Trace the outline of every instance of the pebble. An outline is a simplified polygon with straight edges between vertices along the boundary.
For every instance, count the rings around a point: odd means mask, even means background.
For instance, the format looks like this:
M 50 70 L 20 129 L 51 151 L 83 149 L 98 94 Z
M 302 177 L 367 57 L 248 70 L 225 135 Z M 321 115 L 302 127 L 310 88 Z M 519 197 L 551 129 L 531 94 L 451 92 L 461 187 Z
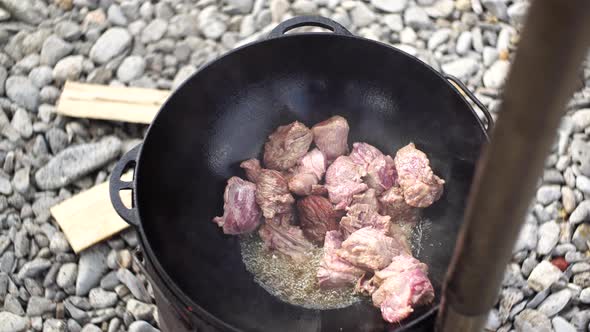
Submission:
M 297 15 L 311 15 L 317 13 L 318 8 L 316 2 L 309 0 L 296 0 L 292 5 L 293 12 Z M 271 12 L 271 16 L 272 18 L 272 14 Z
M 12 193 L 13 189 L 10 180 L 4 177 L 0 176 L 0 194 L 6 195 L 10 195 Z
M 127 303 L 126 310 L 132 314 L 137 320 L 145 320 L 149 321 L 153 319 L 153 317 L 155 310 L 155 306 L 153 305 L 141 302 L 134 299 L 130 299 Z
M 450 16 L 453 12 L 455 8 L 455 2 L 452 0 L 436 0 L 433 4 L 429 6 L 424 8 L 426 12 L 430 17 L 437 18 L 445 18 Z
M 50 300 L 43 297 L 35 296 L 31 296 L 28 302 L 26 313 L 29 316 L 40 316 L 51 311 L 55 310 L 56 304 Z
M 77 80 L 80 76 L 83 70 L 83 65 L 84 57 L 80 55 L 72 55 L 74 56 L 69 56 L 62 59 L 56 64 L 53 70 L 53 77 L 56 82 L 64 82 L 67 80 Z
M 80 332 L 102 332 L 102 330 L 97 326 L 93 324 L 87 324 L 82 328 Z
M 428 15 L 424 9 L 420 7 L 410 7 L 404 11 L 404 20 L 406 25 L 411 27 L 415 29 L 429 28 L 432 24 L 432 22 L 428 16 Z
M 42 2 L 31 0 L 0 0 L 0 5 L 6 10 L 15 18 L 29 24 L 35 26 L 42 22 L 46 18 L 48 14 L 48 10 L 44 2 Z
M 559 313 L 570 301 L 572 297 L 571 291 L 568 289 L 564 289 L 552 294 L 545 299 L 539 306 L 537 310 L 542 313 L 548 316 L 548 317 L 552 317 Z
M 579 251 L 584 251 L 588 250 L 588 241 L 590 241 L 590 224 L 584 223 L 578 226 L 575 231 L 572 238 L 572 242 L 576 247 Z
M 159 40 L 163 37 L 166 32 L 168 25 L 166 21 L 162 19 L 155 19 L 146 26 L 143 31 L 141 35 L 141 42 L 146 43 L 151 43 L 155 42 Z
M 547 261 L 541 261 L 533 270 L 530 275 L 527 281 L 529 286 L 534 290 L 539 292 L 551 286 L 555 282 L 562 276 L 562 272 L 554 265 Z
M 580 139 L 574 139 L 570 146 L 570 152 L 572 157 L 572 161 L 576 162 L 579 167 L 580 171 L 586 176 L 590 176 L 590 143 L 587 142 Z
M 29 324 L 29 320 L 27 318 L 11 313 L 7 311 L 0 311 L 0 331 L 13 332 L 17 332 L 26 330 Z
M 74 41 L 78 39 L 82 34 L 80 26 L 75 22 L 68 20 L 60 22 L 55 25 L 55 34 L 60 37 L 66 41 Z
M 117 303 L 118 299 L 117 294 L 113 292 L 106 291 L 100 288 L 93 288 L 89 293 L 89 301 L 93 308 L 97 309 L 101 309 L 105 308 L 112 307 Z
M 67 328 L 66 324 L 63 320 L 57 319 L 48 319 L 44 322 L 43 327 L 43 332 L 67 332 L 66 328 Z
M 459 36 L 456 43 L 456 50 L 457 54 L 461 55 L 465 55 L 471 48 L 472 44 L 472 33 L 469 31 L 463 31 Z
M 479 65 L 477 61 L 473 59 L 469 58 L 460 58 L 462 59 L 455 60 L 451 62 L 446 63 L 441 66 L 442 71 L 447 74 L 454 76 L 461 80 L 465 81 L 479 69 Z
M 516 328 L 516 331 L 523 332 L 530 332 L 534 331 L 541 332 L 552 332 L 552 326 L 551 322 L 547 316 L 540 312 L 536 310 L 532 309 L 524 309 L 520 314 L 515 317 L 514 324 Z
M 546 185 L 541 187 L 537 190 L 537 194 L 536 197 L 538 202 L 544 205 L 547 205 L 551 203 L 560 199 L 561 197 L 561 187 L 558 185 Z
M 41 50 L 40 57 L 40 64 L 49 66 L 51 67 L 55 65 L 59 60 L 68 55 L 74 50 L 74 46 L 55 35 L 50 35 L 44 42 Z
M 199 13 L 198 20 L 198 25 L 200 30 L 206 38 L 211 39 L 218 39 L 225 33 L 227 29 L 227 25 L 221 17 L 214 6 L 210 6 L 205 8 Z
M 28 77 L 22 76 L 12 76 L 7 78 L 5 85 L 6 94 L 13 102 L 22 107 L 30 111 L 36 111 L 39 104 L 39 90 L 32 82 Z
M 26 139 L 31 137 L 33 130 L 32 124 L 29 115 L 26 110 L 22 108 L 18 108 L 13 117 L 11 122 L 11 126 L 19 133 L 21 137 Z
M 46 190 L 57 189 L 67 185 L 77 180 L 83 176 L 99 168 L 119 155 L 121 147 L 121 142 L 118 138 L 112 137 L 107 137 L 98 142 L 78 145 L 70 147 L 60 152 L 53 158 L 35 174 L 35 179 L 38 186 L 42 189 Z
M 102 278 L 100 282 L 100 287 L 106 290 L 114 290 L 116 286 L 120 284 L 120 281 L 117 276 L 117 272 L 115 271 L 111 271 Z
M 22 316 L 26 313 L 25 312 L 20 303 L 18 299 L 11 294 L 9 293 L 10 294 L 6 294 L 6 296 L 4 300 L 4 307 L 3 309 L 7 311 L 16 315 Z
M 514 29 L 510 27 L 505 27 L 499 32 L 496 44 L 496 48 L 500 53 L 509 51 L 510 41 L 512 37 L 514 34 Z
M 121 26 L 125 26 L 128 24 L 128 20 L 124 13 L 123 12 L 120 6 L 116 4 L 111 4 L 113 5 L 110 5 L 107 11 L 107 18 L 109 22 L 110 22 L 114 25 Z
M 376 16 L 374 12 L 366 5 L 362 2 L 358 2 L 350 12 L 350 16 L 354 25 L 358 27 L 362 27 L 367 26 L 375 20 Z
M 154 327 L 148 323 L 149 322 L 139 320 L 132 323 L 129 327 L 128 332 L 160 332 L 160 330 Z
M 508 20 L 508 16 L 506 3 L 502 0 L 482 0 L 481 2 L 484 7 L 493 15 L 499 19 L 504 21 Z
M 520 2 L 516 2 L 509 6 L 507 10 L 507 14 L 512 22 L 515 24 L 519 25 L 524 23 L 524 20 L 528 11 L 529 5 L 529 3 L 525 1 L 518 1 Z
M 76 280 L 77 276 L 77 271 L 78 267 L 76 263 L 67 263 L 62 265 L 58 272 L 56 279 L 56 284 L 63 289 L 69 288 L 75 285 Z
M 23 279 L 27 277 L 36 277 L 42 272 L 50 268 L 51 267 L 51 263 L 49 260 L 41 258 L 37 258 L 33 260 L 24 264 L 20 269 L 18 273 L 18 278 Z
M 562 198 L 562 204 L 564 208 L 564 209 L 569 215 L 573 212 L 576 207 L 576 199 L 574 191 L 570 188 L 566 186 L 565 186 L 561 188 Z
M 569 222 L 575 225 L 585 221 L 590 221 L 590 201 L 582 201 L 575 209 L 571 214 L 569 218 Z
M 189 36 L 194 36 L 198 35 L 198 28 L 195 22 L 197 19 L 194 15 L 180 14 L 171 18 L 170 23 L 169 21 L 167 32 L 167 36 L 174 38 L 181 38 Z
M 583 272 L 575 275 L 574 274 L 573 280 L 574 284 L 584 288 L 590 287 L 590 272 Z
M 77 278 L 76 285 L 76 295 L 81 296 L 86 295 L 93 288 L 98 285 L 103 275 L 108 269 L 106 262 L 106 257 L 109 251 L 108 246 L 101 244 L 93 247 L 82 252 L 80 256 Z
M 441 29 L 432 34 L 432 35 L 428 40 L 427 46 L 429 50 L 434 50 L 439 46 L 446 42 L 450 37 L 452 33 L 453 32 L 449 29 Z
M 16 257 L 21 258 L 22 258 L 28 255 L 30 247 L 30 242 L 26 231 L 24 228 L 17 232 L 14 238 L 14 250 Z
M 45 66 L 41 66 L 32 69 L 28 76 L 30 80 L 36 87 L 41 88 L 49 84 L 53 81 L 53 77 L 52 68 Z
M 545 255 L 550 253 L 558 242 L 559 239 L 560 229 L 559 225 L 555 221 L 551 221 L 543 224 L 539 227 L 538 234 L 537 252 L 541 255 Z
M 579 296 L 579 298 L 581 302 L 586 304 L 590 304 L 590 288 L 584 288 L 581 292 Z
M 52 252 L 56 254 L 63 253 L 70 251 L 70 246 L 63 232 L 56 232 L 51 238 L 49 247 Z
M 498 60 L 484 73 L 483 80 L 484 86 L 489 88 L 498 89 L 502 87 L 508 75 L 510 64 L 507 60 Z
M 376 8 L 382 11 L 392 13 L 397 13 L 401 12 L 406 8 L 408 4 L 408 0 L 398 0 L 394 1 L 388 0 L 371 0 L 371 4 Z
M 531 223 L 525 223 L 522 228 L 519 234 L 519 237 L 514 248 L 513 252 L 517 252 L 523 250 L 531 250 L 537 248 L 538 229 L 538 225 Z
M 172 90 L 176 89 L 187 79 L 195 73 L 197 69 L 195 66 L 191 65 L 181 67 L 178 71 L 178 72 L 174 78 L 172 85 Z
M 128 31 L 123 28 L 116 27 L 114 28 L 110 28 L 99 37 L 91 48 L 89 56 L 95 62 L 99 64 L 104 64 L 106 63 L 115 57 L 121 54 L 130 47 L 132 38 Z
M 123 60 L 117 71 L 117 78 L 122 82 L 127 83 L 142 76 L 146 67 L 146 62 L 144 58 L 140 56 L 129 56 Z
M 122 268 L 118 270 L 117 275 L 118 279 L 128 288 L 135 298 L 142 301 L 146 302 L 150 302 L 151 300 L 150 296 L 142 282 L 132 273 L 127 269 Z

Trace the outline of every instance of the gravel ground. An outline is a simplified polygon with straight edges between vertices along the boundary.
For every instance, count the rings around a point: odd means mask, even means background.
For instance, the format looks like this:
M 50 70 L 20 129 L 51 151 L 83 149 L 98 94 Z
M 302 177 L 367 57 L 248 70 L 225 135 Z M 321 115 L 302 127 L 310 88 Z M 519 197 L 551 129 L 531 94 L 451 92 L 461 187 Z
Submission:
M 317 14 L 333 18 L 357 34 L 393 45 L 420 58 L 435 68 L 463 79 L 493 112 L 498 109 L 498 100 L 519 36 L 519 27 L 528 8 L 527 2 L 518 0 L 380 0 L 362 1 L 340 0 L 224 0 L 167 0 L 156 2 L 133 0 L 0 0 L 0 298 L 0 331 L 123 331 L 140 332 L 157 331 L 158 318 L 152 303 L 151 288 L 132 262 L 131 252 L 137 245 L 137 234 L 129 231 L 78 255 L 74 255 L 48 211 L 50 206 L 98 183 L 105 181 L 118 157 L 136 144 L 145 132 L 146 126 L 66 118 L 55 115 L 53 111 L 64 81 L 68 79 L 91 83 L 173 89 L 200 66 L 236 46 L 264 35 L 279 21 L 295 15 Z M 561 126 L 552 155 L 547 160 L 545 174 L 508 268 L 496 308 L 490 314 L 486 329 L 492 331 L 587 331 L 590 318 L 590 264 L 588 260 L 590 230 L 590 108 L 590 90 L 586 88 L 590 68 L 581 71 L 579 89 Z

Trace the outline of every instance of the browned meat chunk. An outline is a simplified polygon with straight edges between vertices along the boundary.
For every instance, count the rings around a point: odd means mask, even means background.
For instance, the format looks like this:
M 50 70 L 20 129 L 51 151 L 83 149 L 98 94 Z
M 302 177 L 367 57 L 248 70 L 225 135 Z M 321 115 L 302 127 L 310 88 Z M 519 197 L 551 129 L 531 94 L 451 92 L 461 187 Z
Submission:
M 358 267 L 368 271 L 372 271 L 382 269 L 390 264 L 393 257 L 402 253 L 406 253 L 407 247 L 396 239 L 385 235 L 382 231 L 369 227 L 365 227 L 352 233 L 342 244 L 342 248 L 337 251 L 338 256 L 348 262 Z
M 398 182 L 403 191 L 405 201 L 411 206 L 418 207 L 427 207 L 440 198 L 443 192 L 443 187 L 444 181 L 433 173 L 428 159 L 425 153 L 417 149 L 413 143 L 411 143 L 397 151 L 394 161 L 398 176 Z
M 329 231 L 326 233 L 323 250 L 323 257 L 317 275 L 319 286 L 324 289 L 345 287 L 355 284 L 358 279 L 363 275 L 364 271 L 341 259 L 335 252 L 340 249 L 342 242 L 341 234 L 337 231 Z
M 304 198 L 298 201 L 297 205 L 299 216 L 300 225 L 306 238 L 314 243 L 319 245 L 323 244 L 325 236 L 327 231 L 337 230 L 339 226 L 337 222 L 339 215 L 334 209 L 333 206 L 327 198 L 320 196 L 312 195 Z
M 365 227 L 370 227 L 380 231 L 386 235 L 390 235 L 391 221 L 390 217 L 379 215 L 376 209 L 367 204 L 354 204 L 349 207 L 346 216 L 342 217 L 340 224 L 340 228 L 344 238 L 348 238 L 353 232 Z
M 408 205 L 404 198 L 402 189 L 399 187 L 393 187 L 383 193 L 383 194 L 379 199 L 381 206 L 380 213 L 390 216 L 393 222 L 402 224 L 407 223 L 413 224 L 419 221 L 419 209 Z
M 334 161 L 338 157 L 347 153 L 348 149 L 348 140 L 349 126 L 346 119 L 340 116 L 334 116 L 313 126 L 312 129 L 314 141 L 316 145 L 325 155 L 327 160 L 330 162 Z
M 300 159 L 307 153 L 313 139 L 312 131 L 301 123 L 296 121 L 288 125 L 278 127 L 276 131 L 269 136 L 269 140 L 264 147 L 264 156 L 263 158 L 264 164 L 267 168 L 282 171 L 287 170 L 295 166 Z
M 413 311 L 413 307 L 428 304 L 432 302 L 434 298 L 434 291 L 431 283 L 427 277 L 427 266 L 409 255 L 400 255 L 392 259 L 392 263 L 385 269 L 375 273 L 374 282 L 381 285 L 372 293 L 373 304 L 381 309 L 382 317 L 387 321 L 391 323 L 396 323 L 408 317 Z
M 394 161 L 391 157 L 384 154 L 376 148 L 366 143 L 354 143 L 350 157 L 354 162 L 363 167 L 366 172 L 365 183 L 371 188 L 376 190 L 377 195 L 390 188 L 395 184 L 397 177 Z
M 294 193 L 298 195 L 303 196 L 311 194 L 313 187 L 319 183 L 326 171 L 326 160 L 322 152 L 318 149 L 314 149 L 305 155 L 301 160 L 295 171 L 295 173 L 289 180 L 289 189 Z
M 351 205 L 358 204 L 366 204 L 370 206 L 373 210 L 379 211 L 379 202 L 376 193 L 374 189 L 371 188 L 361 194 L 355 195 L 354 194 L 353 199 Z
M 240 165 L 241 168 L 245 170 L 247 179 L 254 183 L 256 183 L 259 175 L 262 168 L 261 169 L 260 161 L 257 159 L 253 158 L 242 162 Z
M 295 200 L 289 191 L 287 183 L 280 172 L 274 170 L 262 169 L 258 177 L 258 180 L 256 184 L 256 202 L 259 206 L 265 218 L 272 218 L 277 214 L 292 213 L 293 211 Z
M 297 226 L 290 225 L 289 222 L 291 218 L 288 214 L 284 215 L 278 215 L 274 218 L 266 220 L 259 230 L 259 234 L 264 243 L 266 248 L 270 250 L 275 250 L 290 257 L 296 261 L 303 261 L 308 258 L 308 255 L 313 248 L 313 244 L 308 241 L 304 236 L 302 230 Z M 284 218 L 281 216 L 287 216 Z
M 223 228 L 224 234 L 238 234 L 249 233 L 255 230 L 261 222 L 261 212 L 255 200 L 256 185 L 250 182 L 243 180 L 238 177 L 231 177 L 226 186 L 224 194 L 224 213 L 222 217 L 216 217 L 212 220 Z
M 366 175 L 361 167 L 353 162 L 348 156 L 339 156 L 326 171 L 326 189 L 328 190 L 330 201 L 335 204 L 337 210 L 345 209 L 351 202 L 354 195 L 364 192 L 367 188 L 366 184 L 362 183 L 362 176 Z

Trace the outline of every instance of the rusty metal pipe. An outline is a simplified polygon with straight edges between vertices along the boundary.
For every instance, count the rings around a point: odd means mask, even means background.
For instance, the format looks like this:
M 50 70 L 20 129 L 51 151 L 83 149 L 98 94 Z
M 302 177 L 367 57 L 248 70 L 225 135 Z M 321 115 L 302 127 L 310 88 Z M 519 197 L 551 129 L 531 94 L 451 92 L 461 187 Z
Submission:
M 437 321 L 437 330 L 442 332 L 481 331 L 488 312 L 495 303 L 505 267 L 510 259 L 513 248 L 547 156 L 566 103 L 573 93 L 577 76 L 590 42 L 590 0 L 537 0 L 532 2 L 513 65 L 504 90 L 503 101 L 492 140 L 482 155 L 471 191 L 465 216 L 443 292 L 442 306 Z

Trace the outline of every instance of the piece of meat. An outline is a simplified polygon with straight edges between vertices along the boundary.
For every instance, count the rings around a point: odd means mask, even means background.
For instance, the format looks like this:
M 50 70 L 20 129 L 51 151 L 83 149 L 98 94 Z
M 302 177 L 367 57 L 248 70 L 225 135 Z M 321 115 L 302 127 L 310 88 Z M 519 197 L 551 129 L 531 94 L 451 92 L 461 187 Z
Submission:
M 240 167 L 245 170 L 246 176 L 248 180 L 254 183 L 256 183 L 261 170 L 262 170 L 260 162 L 258 159 L 253 158 L 243 161 L 240 165 Z
M 435 175 L 430 167 L 430 163 L 425 153 L 417 149 L 413 143 L 411 143 L 397 151 L 394 161 L 398 176 L 398 182 L 403 191 L 405 201 L 411 206 L 418 207 L 428 207 L 442 196 L 444 180 Z
M 346 119 L 340 116 L 334 116 L 317 124 L 312 127 L 313 138 L 316 145 L 324 154 L 329 163 L 337 158 L 347 153 L 348 149 L 348 140 L 349 126 Z
M 364 179 L 369 188 L 376 189 L 377 195 L 390 188 L 396 183 L 397 177 L 394 161 L 390 156 L 385 155 L 375 147 L 366 143 L 357 143 L 359 142 L 353 144 L 353 149 L 350 155 L 351 160 L 362 167 L 366 173 Z
M 272 133 L 264 147 L 264 154 L 263 158 L 264 164 L 267 168 L 277 170 L 284 171 L 294 167 L 297 163 L 308 151 L 313 139 L 313 135 L 310 129 L 298 121 L 287 125 L 278 127 L 276 131 Z
M 365 171 L 367 170 L 372 161 L 378 157 L 383 156 L 383 154 L 380 150 L 373 146 L 367 143 L 361 142 L 354 142 L 352 150 L 349 156 L 353 162 L 357 164 L 362 166 Z
M 272 218 L 277 214 L 291 213 L 293 212 L 295 200 L 289 191 L 287 183 L 280 172 L 274 170 L 262 169 L 260 172 L 256 186 L 256 202 L 259 206 L 265 218 Z
M 328 167 L 325 180 L 326 184 L 325 186 L 328 191 L 330 201 L 336 205 L 336 209 L 341 210 L 346 208 L 351 202 L 354 195 L 364 192 L 368 188 L 366 184 L 362 183 L 362 177 L 366 174 L 362 168 L 356 164 L 347 156 L 340 156 Z
M 392 259 L 392 263 L 385 269 L 380 271 L 375 272 L 372 282 L 379 286 L 372 294 L 373 305 L 381 308 L 382 315 L 385 320 L 391 323 L 396 323 L 408 317 L 413 311 L 413 307 L 428 304 L 432 302 L 434 298 L 434 291 L 431 283 L 427 277 L 427 266 L 409 255 L 400 255 Z
M 405 245 L 394 238 L 386 236 L 382 231 L 369 227 L 365 227 L 353 232 L 347 239 L 343 241 L 341 249 L 337 250 L 338 256 L 348 262 L 358 267 L 368 271 L 372 271 L 382 269 L 389 265 L 393 257 L 403 253 L 407 253 L 407 249 Z
M 294 260 L 300 262 L 308 258 L 308 256 L 314 247 L 312 243 L 305 238 L 302 231 L 299 227 L 289 224 L 292 217 L 289 213 L 282 215 L 277 215 L 273 218 L 266 219 L 265 223 L 259 228 L 259 234 L 264 243 L 265 247 L 269 250 L 275 250 L 290 257 Z
M 319 245 L 323 244 L 326 232 L 338 229 L 338 222 L 339 214 L 334 210 L 333 206 L 327 198 L 321 196 L 311 195 L 302 199 L 297 202 L 297 208 L 299 217 L 300 225 L 306 238 L 312 242 Z
M 340 220 L 340 229 L 343 235 L 344 239 L 346 239 L 354 232 L 365 227 L 370 227 L 380 231 L 384 234 L 390 236 L 391 220 L 390 216 L 381 216 L 370 204 L 354 204 L 347 208 L 347 214 Z
M 326 171 L 326 160 L 322 152 L 318 149 L 314 149 L 309 152 L 302 158 L 288 183 L 290 191 L 300 196 L 305 196 L 311 194 L 313 189 L 313 186 L 318 184 L 323 177 Z
M 337 231 L 328 231 L 325 237 L 323 251 L 323 257 L 318 270 L 317 275 L 318 281 L 320 288 L 327 289 L 346 287 L 355 284 L 358 279 L 364 274 L 363 270 L 358 268 L 343 260 L 336 254 L 336 250 L 340 249 L 342 242 L 341 234 Z
M 418 208 L 409 205 L 404 198 L 403 191 L 400 187 L 393 187 L 383 193 L 379 198 L 381 208 L 380 210 L 381 214 L 390 216 L 393 222 L 403 224 L 414 224 L 418 222 L 420 217 Z
M 249 233 L 255 230 L 261 222 L 261 213 L 260 209 L 256 203 L 255 195 L 256 191 L 256 185 L 250 182 L 246 181 L 234 176 L 229 179 L 226 186 L 224 194 L 224 213 L 222 217 L 215 217 L 213 221 L 223 228 L 224 234 L 240 234 Z
M 323 185 L 312 185 L 311 194 L 314 195 L 324 196 L 326 197 L 328 196 L 328 192 L 327 188 Z
M 353 197 L 351 205 L 358 204 L 366 204 L 370 206 L 373 210 L 379 211 L 379 203 L 375 190 L 371 188 L 368 189 L 368 190 L 363 193 L 355 195 Z

